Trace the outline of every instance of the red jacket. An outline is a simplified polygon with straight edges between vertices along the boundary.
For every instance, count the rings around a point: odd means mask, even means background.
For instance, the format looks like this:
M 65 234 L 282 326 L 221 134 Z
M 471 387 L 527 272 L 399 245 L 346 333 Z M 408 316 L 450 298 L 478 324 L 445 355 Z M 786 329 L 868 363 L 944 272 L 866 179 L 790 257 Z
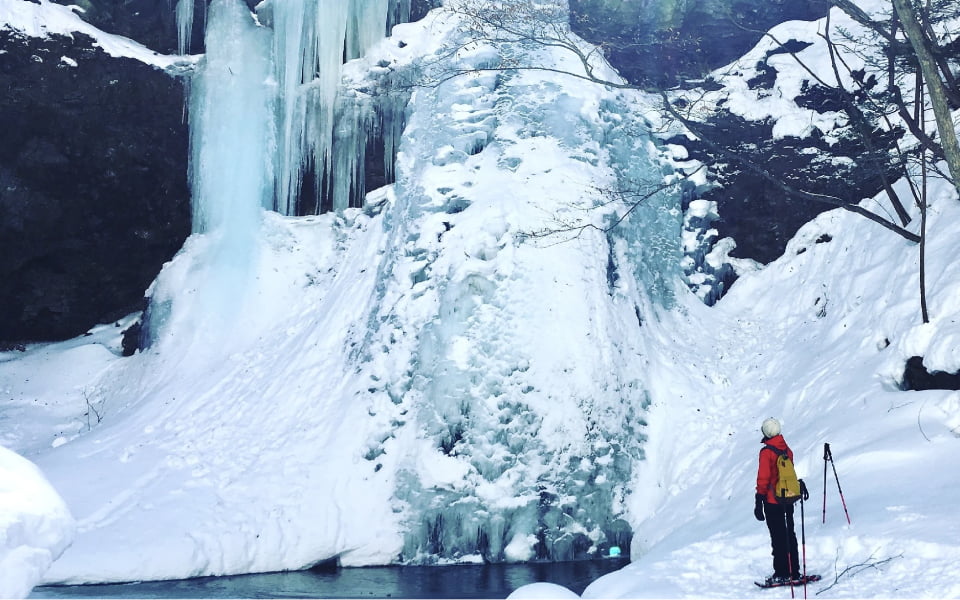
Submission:
M 777 464 L 778 454 L 768 448 L 765 447 L 760 450 L 756 492 L 765 496 L 766 502 L 776 504 L 776 500 L 774 490 L 778 476 L 778 471 Z M 763 443 L 787 452 L 789 458 L 793 461 L 793 452 L 787 445 L 782 435 L 778 435 L 771 438 L 763 440 Z

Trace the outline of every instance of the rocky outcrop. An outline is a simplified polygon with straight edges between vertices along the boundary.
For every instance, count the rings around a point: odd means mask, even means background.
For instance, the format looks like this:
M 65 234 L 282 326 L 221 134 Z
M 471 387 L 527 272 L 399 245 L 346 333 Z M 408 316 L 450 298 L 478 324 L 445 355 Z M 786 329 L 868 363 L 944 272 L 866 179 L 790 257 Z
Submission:
M 684 138 L 675 138 L 670 142 L 684 145 L 692 158 L 714 165 L 712 172 L 716 186 L 701 194 L 698 198 L 716 203 L 719 218 L 710 224 L 717 230 L 717 239 L 732 238 L 737 242 L 731 256 L 768 263 L 782 254 L 788 242 L 802 225 L 821 213 L 833 209 L 837 205 L 795 198 L 785 194 L 782 189 L 749 165 L 758 166 L 791 188 L 832 197 L 850 204 L 857 204 L 862 198 L 872 196 L 883 189 L 883 175 L 896 180 L 896 166 L 880 155 L 876 164 L 869 164 L 867 150 L 856 136 L 849 132 L 837 130 L 837 139 L 829 140 L 816 132 L 804 138 L 773 136 L 773 123 L 766 121 L 749 121 L 722 109 L 710 116 L 702 126 L 717 147 Z M 891 144 L 902 131 L 896 130 L 886 133 L 886 142 Z
M 51 0 L 59 4 L 78 7 L 74 9 L 87 22 L 106 32 L 119 35 L 133 39 L 158 52 L 169 54 L 177 52 L 177 29 L 175 9 L 176 0 Z M 197 0 L 195 8 L 195 22 L 202 23 L 204 12 L 204 2 Z M 202 49 L 202 31 L 194 31 L 193 47 Z
M 787 243 L 804 223 L 836 205 L 797 199 L 784 193 L 783 188 L 750 166 L 758 166 L 785 185 L 814 194 L 828 194 L 841 202 L 853 204 L 882 190 L 883 177 L 898 178 L 886 153 L 902 131 L 874 132 L 875 151 L 871 154 L 853 131 L 836 130 L 827 137 L 817 132 L 803 138 L 774 136 L 772 121 L 748 121 L 726 109 L 702 111 L 707 115 L 699 126 L 712 143 L 678 137 L 666 141 L 685 147 L 690 157 L 710 165 L 713 187 L 692 198 L 709 202 L 718 212 L 708 225 L 715 241 L 731 238 L 736 244 L 729 256 L 767 263 L 781 255 Z M 768 29 L 787 20 L 815 20 L 826 14 L 829 3 L 819 0 L 706 0 L 699 2 L 680 0 L 643 0 L 629 3 L 610 0 L 571 0 L 573 27 L 584 37 L 603 46 L 609 59 L 628 80 L 640 87 L 670 88 L 720 85 L 709 80 L 708 73 L 732 62 L 754 47 Z M 779 72 L 767 60 L 777 53 L 801 51 L 806 45 L 793 40 L 783 40 L 785 47 L 770 53 L 756 67 L 757 75 L 744 83 L 752 90 L 773 93 Z M 795 100 L 798 106 L 822 112 L 841 111 L 834 91 L 813 85 Z M 693 272 L 706 272 L 706 264 L 693 264 Z M 728 288 L 733 279 L 728 278 L 723 287 Z M 712 249 L 708 247 L 699 250 L 702 255 Z
M 60 4 L 79 7 L 84 20 L 106 32 L 134 39 L 154 50 L 166 54 L 176 53 L 178 49 L 178 36 L 176 18 L 177 0 L 51 0 Z M 193 0 L 194 13 L 192 33 L 188 47 L 191 54 L 204 52 L 203 28 L 208 0 Z M 440 0 L 411 0 L 411 20 L 418 20 L 429 10 L 440 5 Z M 252 11 L 261 0 L 244 0 Z
M 186 180 L 188 133 L 183 111 L 183 85 L 167 73 L 133 59 L 109 57 L 85 35 L 25 38 L 9 30 L 0 30 L 0 97 L 0 235 L 0 344 L 7 347 L 16 342 L 64 339 L 86 332 L 91 326 L 140 309 L 144 291 L 166 261 L 179 249 L 190 230 L 189 194 Z
M 826 15 L 828 3 L 821 0 L 644 0 L 625 3 L 621 0 L 570 0 L 571 22 L 574 31 L 589 41 L 602 46 L 608 59 L 626 79 L 640 85 L 674 86 L 687 79 L 698 78 L 744 54 L 760 40 L 766 30 L 776 24 L 792 19 L 813 20 Z
M 925 367 L 922 356 L 912 356 L 906 362 L 901 384 L 901 390 L 930 390 L 934 389 L 951 390 L 960 390 L 960 372 L 950 373 L 936 370 L 930 371 Z

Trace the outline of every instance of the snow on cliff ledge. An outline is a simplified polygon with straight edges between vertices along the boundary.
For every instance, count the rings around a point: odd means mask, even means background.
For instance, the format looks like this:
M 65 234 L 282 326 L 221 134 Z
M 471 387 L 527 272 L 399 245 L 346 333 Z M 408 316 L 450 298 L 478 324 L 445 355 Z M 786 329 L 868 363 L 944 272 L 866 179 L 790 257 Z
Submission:
M 160 54 L 134 41 L 119 35 L 108 34 L 84 21 L 76 14 L 75 10 L 83 10 L 75 6 L 68 7 L 44 0 L 40 0 L 36 3 L 17 0 L 0 0 L 0 29 L 11 29 L 29 37 L 47 37 L 51 35 L 63 35 L 71 38 L 74 32 L 90 36 L 95 40 L 95 45 L 101 48 L 108 54 L 114 57 L 132 58 L 159 68 L 167 68 L 192 58 L 180 56 Z

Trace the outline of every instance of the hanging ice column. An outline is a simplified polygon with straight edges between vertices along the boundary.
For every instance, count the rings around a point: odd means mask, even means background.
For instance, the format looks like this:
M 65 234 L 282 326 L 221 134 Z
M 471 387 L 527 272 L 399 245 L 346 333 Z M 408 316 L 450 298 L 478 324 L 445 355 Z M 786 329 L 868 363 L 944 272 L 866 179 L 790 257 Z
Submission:
M 272 203 L 273 180 L 272 151 L 275 136 L 271 116 L 275 105 L 275 88 L 270 82 L 272 69 L 267 31 L 257 26 L 242 0 L 213 0 L 210 6 L 206 36 L 207 52 L 199 73 L 193 78 L 190 103 L 191 153 L 190 177 L 193 197 L 193 228 L 196 233 L 214 232 L 238 245 L 247 245 L 258 227 L 262 209 Z
M 195 6 L 194 0 L 179 0 L 176 6 L 176 17 L 178 28 L 178 53 L 182 55 L 187 53 L 191 50 L 190 45 L 192 36 Z
M 272 30 L 273 76 L 279 88 L 275 113 L 263 116 L 276 122 L 277 140 L 275 159 L 276 178 L 272 208 L 288 216 L 319 211 L 324 197 L 334 210 L 346 208 L 351 200 L 351 192 L 361 188 L 362 164 L 367 136 L 365 131 L 356 128 L 376 126 L 372 108 L 366 105 L 360 110 L 348 99 L 346 108 L 337 113 L 342 62 L 360 57 L 396 23 L 410 18 L 410 0 L 265 0 L 256 6 L 260 22 Z M 181 53 L 188 51 L 193 27 L 195 0 L 179 0 L 176 10 Z M 314 197 L 301 199 L 304 176 L 313 176 Z M 208 53 L 217 51 L 207 40 Z
M 209 250 L 204 263 L 208 273 L 198 291 L 197 300 L 209 326 L 218 326 L 227 323 L 246 290 L 254 261 L 263 209 L 272 207 L 274 181 L 273 148 L 275 144 L 274 119 L 276 88 L 273 82 L 268 31 L 257 25 L 243 0 L 213 0 L 209 8 L 205 40 L 207 52 L 191 82 L 190 109 L 190 175 L 194 232 L 205 234 Z
M 280 87 L 278 170 L 275 209 L 284 214 L 300 214 L 320 210 L 322 196 L 332 196 L 332 209 L 339 210 L 349 206 L 351 189 L 363 175 L 356 162 L 362 159 L 367 136 L 361 135 L 373 120 L 353 109 L 337 114 L 342 61 L 360 57 L 374 44 L 382 38 L 395 19 L 408 17 L 410 0 L 347 0 L 320 2 L 316 1 L 267 0 L 257 7 L 262 20 L 272 25 L 274 32 L 274 52 L 277 59 L 277 77 Z M 306 173 L 312 173 L 315 196 L 300 202 L 301 187 Z M 333 157 L 338 116 L 348 118 L 338 126 L 346 129 L 339 137 L 338 157 Z

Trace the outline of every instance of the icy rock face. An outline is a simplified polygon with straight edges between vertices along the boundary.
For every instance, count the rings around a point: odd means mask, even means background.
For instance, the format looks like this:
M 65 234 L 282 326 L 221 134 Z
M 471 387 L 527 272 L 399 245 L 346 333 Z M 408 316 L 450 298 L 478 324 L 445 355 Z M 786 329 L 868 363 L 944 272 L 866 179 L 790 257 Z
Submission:
M 25 598 L 50 566 L 70 543 L 74 535 L 75 523 L 67 507 L 36 466 L 27 460 L 0 446 L 0 598 Z
M 608 115 L 603 133 L 603 146 L 608 154 L 611 167 L 616 174 L 616 184 L 607 192 L 619 199 L 627 208 L 624 214 L 614 214 L 606 221 L 613 250 L 623 255 L 621 261 L 611 261 L 608 277 L 615 280 L 619 275 L 615 266 L 618 262 L 629 265 L 631 278 L 639 282 L 649 301 L 668 307 L 673 306 L 681 254 L 680 231 L 682 216 L 679 206 L 680 187 L 669 187 L 664 184 L 670 174 L 657 159 L 658 150 L 649 135 L 648 124 L 641 116 L 641 112 L 632 113 L 628 102 L 610 100 L 601 105 L 602 114 Z
M 390 238 L 378 276 L 376 308 L 368 318 L 369 330 L 354 355 L 369 382 L 362 399 L 380 431 L 370 437 L 365 457 L 379 470 L 395 470 L 394 510 L 403 516 L 406 529 L 401 562 L 567 560 L 603 556 L 614 544 L 629 552 L 631 533 L 624 502 L 634 486 L 633 466 L 642 459 L 647 395 L 642 384 L 645 351 L 640 322 L 671 304 L 677 273 L 679 214 L 676 194 L 657 194 L 607 235 L 600 229 L 613 218 L 598 187 L 614 191 L 649 187 L 661 180 L 650 139 L 627 103 L 601 89 L 524 72 L 480 71 L 417 90 L 410 104 L 410 122 L 401 141 L 395 202 L 383 214 Z M 495 68 L 514 48 L 472 48 L 451 69 Z M 593 212 L 592 226 L 564 243 L 561 222 Z M 560 238 L 530 234 L 552 228 Z

